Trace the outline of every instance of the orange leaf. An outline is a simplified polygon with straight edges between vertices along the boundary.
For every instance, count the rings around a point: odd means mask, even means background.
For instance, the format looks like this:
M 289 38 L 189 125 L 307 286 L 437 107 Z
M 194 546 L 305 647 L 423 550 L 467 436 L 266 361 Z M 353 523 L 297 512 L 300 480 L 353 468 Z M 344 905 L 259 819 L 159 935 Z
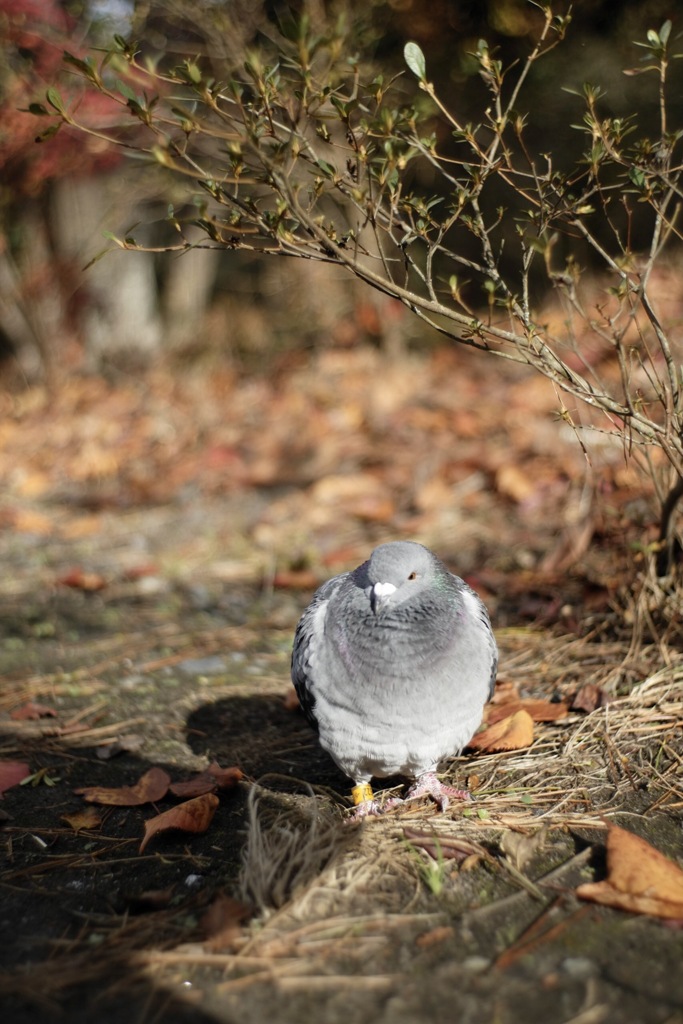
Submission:
M 171 784 L 169 788 L 171 793 L 178 797 L 194 797 L 218 790 L 226 790 L 235 787 L 244 777 L 243 772 L 237 767 L 223 768 L 214 762 L 203 772 L 186 781 Z
M 522 710 L 526 711 L 535 722 L 549 722 L 556 721 L 567 716 L 569 707 L 563 702 L 554 702 L 542 700 L 525 699 L 521 700 L 511 700 L 505 703 L 489 706 L 486 716 L 486 722 L 491 725 Z
M 478 733 L 470 741 L 467 747 L 484 752 L 494 752 L 521 749 L 530 746 L 533 740 L 533 720 L 526 710 L 518 710 L 514 714 L 499 721 Z
M 0 761 L 0 795 L 13 786 L 17 785 L 31 774 L 29 765 L 27 763 L 14 761 Z
M 517 685 L 509 681 L 504 681 L 498 680 L 496 683 L 493 697 L 491 699 L 491 704 L 502 704 L 520 700 L 520 695 Z
M 665 856 L 645 840 L 615 825 L 610 825 L 606 840 L 608 877 L 605 881 L 578 886 L 576 893 L 580 898 L 632 912 L 672 919 L 683 919 L 683 870 L 674 862 Z
M 219 804 L 219 799 L 215 794 L 207 793 L 178 805 L 148 820 L 144 827 L 145 833 L 138 852 L 142 853 L 153 836 L 162 831 L 173 829 L 178 829 L 186 832 L 199 833 L 206 831 Z
M 222 892 L 215 898 L 201 918 L 200 925 L 206 938 L 205 948 L 215 950 L 230 948 L 241 937 L 244 923 L 252 914 L 252 909 L 247 905 Z
M 278 589 L 312 590 L 316 588 L 320 581 L 317 575 L 313 570 L 307 569 L 281 569 L 276 572 L 273 578 L 273 586 Z
M 86 572 L 80 568 L 76 568 L 58 578 L 57 582 L 62 585 L 89 592 L 97 591 L 106 587 L 107 583 L 103 576 L 94 572 Z
M 301 705 L 295 688 L 292 685 L 287 691 L 283 698 L 283 702 L 285 710 L 292 712 L 301 710 Z
M 503 495 L 518 503 L 524 503 L 536 493 L 538 485 L 533 479 L 512 463 L 506 463 L 496 473 L 495 482 L 497 490 Z
M 49 518 L 41 513 L 27 509 L 20 509 L 15 512 L 13 518 L 13 524 L 15 529 L 20 532 L 47 535 L 53 531 L 53 523 Z
M 595 684 L 588 683 L 581 686 L 575 694 L 571 702 L 571 709 L 584 711 L 588 713 L 593 711 L 597 708 L 603 706 L 608 702 L 608 698 L 603 689 Z
M 47 706 L 32 702 L 28 702 L 12 711 L 9 717 L 16 721 L 25 720 L 34 720 L 43 717 L 57 717 L 57 712 L 53 709 Z
M 140 778 L 137 783 L 132 786 L 126 786 L 114 788 L 100 787 L 87 787 L 74 790 L 76 794 L 82 795 L 86 801 L 105 805 L 120 806 L 137 806 L 147 803 L 158 801 L 166 795 L 170 782 L 170 777 L 164 770 L 154 766 Z
M 70 814 L 61 815 L 61 820 L 70 825 L 75 831 L 79 831 L 83 829 L 92 829 L 97 828 L 101 825 L 102 819 L 100 814 L 95 807 L 91 806 Z

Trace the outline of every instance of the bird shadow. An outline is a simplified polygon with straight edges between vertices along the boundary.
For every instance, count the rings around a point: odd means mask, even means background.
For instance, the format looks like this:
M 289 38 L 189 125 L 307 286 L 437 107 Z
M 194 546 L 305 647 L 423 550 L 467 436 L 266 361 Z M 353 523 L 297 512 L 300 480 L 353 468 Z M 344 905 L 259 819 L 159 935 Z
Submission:
M 266 694 L 249 696 L 237 695 L 199 706 L 189 714 L 186 725 L 186 742 L 195 753 L 202 754 L 224 765 L 238 765 L 250 779 L 257 780 L 267 777 L 268 788 L 292 792 L 328 791 L 342 804 L 350 786 L 350 782 L 320 746 L 315 732 L 299 709 L 289 710 L 281 696 Z

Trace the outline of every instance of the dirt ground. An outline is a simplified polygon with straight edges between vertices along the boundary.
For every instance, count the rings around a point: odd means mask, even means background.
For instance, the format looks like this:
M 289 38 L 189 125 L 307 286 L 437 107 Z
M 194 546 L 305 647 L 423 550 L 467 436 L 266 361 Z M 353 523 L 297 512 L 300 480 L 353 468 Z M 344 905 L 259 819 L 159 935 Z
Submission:
M 642 837 L 671 860 L 683 863 L 683 668 L 675 630 L 652 632 L 633 645 L 635 590 L 625 585 L 654 526 L 651 497 L 638 474 L 601 437 L 590 465 L 566 422 L 555 416 L 556 395 L 518 372 L 442 351 L 398 358 L 365 351 L 324 353 L 265 379 L 201 372 L 115 382 L 76 378 L 55 397 L 36 391 L 5 397 L 0 426 L 0 470 L 8 484 L 0 504 L 3 575 L 0 585 L 0 760 L 26 763 L 30 780 L 7 789 L 0 804 L 3 857 L 0 873 L 0 999 L 7 1024 L 53 1019 L 74 1022 L 377 1022 L 460 1021 L 672 1024 L 683 1021 L 683 922 L 596 905 L 575 895 L 579 884 L 606 878 L 605 835 L 610 823 Z M 523 697 L 570 704 L 580 687 L 593 686 L 594 705 L 534 725 L 534 740 L 523 749 L 465 754 L 443 768 L 476 798 L 439 814 L 427 802 L 356 826 L 345 821 L 349 787 L 291 701 L 288 666 L 294 626 L 316 583 L 361 561 L 377 542 L 407 536 L 429 544 L 478 589 L 490 607 L 501 651 L 500 683 Z M 179 803 L 171 794 L 143 806 L 90 806 L 75 788 L 132 785 L 151 767 L 163 767 L 174 782 L 188 779 L 212 762 L 244 771 L 244 781 L 222 793 L 205 832 L 161 831 L 139 852 L 145 821 Z

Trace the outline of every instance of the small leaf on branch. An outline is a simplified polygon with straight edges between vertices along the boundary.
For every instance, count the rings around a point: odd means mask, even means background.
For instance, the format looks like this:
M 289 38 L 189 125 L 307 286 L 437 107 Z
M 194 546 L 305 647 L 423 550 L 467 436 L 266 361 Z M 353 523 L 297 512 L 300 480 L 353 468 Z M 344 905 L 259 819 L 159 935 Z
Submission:
M 408 67 L 420 81 L 426 80 L 426 62 L 423 52 L 418 44 L 412 41 L 407 43 L 404 48 L 404 58 Z
M 46 92 L 46 99 L 50 106 L 52 106 L 56 111 L 62 115 L 66 115 L 66 111 L 59 91 L 53 87 L 49 87 Z

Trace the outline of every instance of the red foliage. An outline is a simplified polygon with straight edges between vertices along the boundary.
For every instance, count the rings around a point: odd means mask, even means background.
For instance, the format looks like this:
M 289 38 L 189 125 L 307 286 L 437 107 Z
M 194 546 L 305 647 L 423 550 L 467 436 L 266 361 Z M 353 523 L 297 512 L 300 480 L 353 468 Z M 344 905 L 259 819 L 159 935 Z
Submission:
M 37 143 L 35 138 L 53 121 L 27 112 L 26 108 L 33 102 L 43 102 L 46 88 L 57 84 L 68 107 L 78 100 L 78 118 L 83 122 L 101 126 L 120 114 L 120 108 L 94 90 L 88 90 L 78 78 L 64 75 L 62 58 L 65 48 L 79 57 L 85 54 L 75 38 L 76 23 L 72 17 L 53 0 L 0 0 L 0 45 L 4 54 L 0 68 L 0 172 L 10 195 L 38 195 L 50 179 L 75 175 L 87 175 L 113 166 L 120 158 L 118 152 L 104 141 L 73 133 L 65 126 L 49 141 Z

